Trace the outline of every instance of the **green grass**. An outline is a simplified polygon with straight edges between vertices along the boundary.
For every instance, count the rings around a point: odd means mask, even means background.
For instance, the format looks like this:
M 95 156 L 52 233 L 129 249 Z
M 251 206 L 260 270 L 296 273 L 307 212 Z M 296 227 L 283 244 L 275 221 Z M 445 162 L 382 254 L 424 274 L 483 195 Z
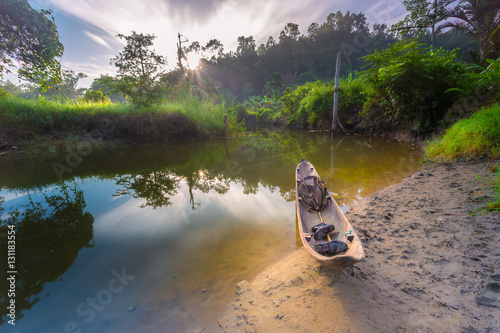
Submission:
M 224 120 L 227 111 L 224 104 L 217 104 L 191 96 L 184 96 L 181 100 L 171 101 L 166 101 L 161 104 L 147 107 L 137 107 L 125 104 L 105 102 L 90 102 L 84 101 L 62 102 L 41 99 L 31 100 L 6 96 L 0 99 L 0 141 L 23 141 L 22 151 L 32 154 L 59 152 L 63 152 L 77 145 L 80 140 L 92 140 L 92 133 L 104 132 L 106 139 L 116 139 L 139 143 L 160 142 L 175 140 L 185 140 L 215 138 L 222 135 Z M 228 135 L 243 131 L 229 116 Z M 102 127 L 107 125 L 108 132 Z
M 426 150 L 426 159 L 433 159 L 437 160 L 448 161 L 460 158 L 465 159 L 469 159 L 484 156 L 489 156 L 493 158 L 500 158 L 500 107 L 498 103 L 488 108 L 483 108 L 476 112 L 469 118 L 460 120 L 450 127 L 440 139 L 427 145 Z

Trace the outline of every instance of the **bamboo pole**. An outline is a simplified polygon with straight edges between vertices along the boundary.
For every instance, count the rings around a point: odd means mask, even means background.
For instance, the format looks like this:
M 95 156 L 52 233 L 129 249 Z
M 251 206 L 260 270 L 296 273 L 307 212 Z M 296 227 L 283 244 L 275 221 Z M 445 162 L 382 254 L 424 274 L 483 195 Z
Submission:
M 335 79 L 334 101 L 333 115 L 332 120 L 332 134 L 335 135 L 337 121 L 337 117 L 338 97 L 339 78 L 340 66 L 341 58 L 341 54 L 340 50 L 337 54 L 336 70 Z
M 227 131 L 227 115 L 224 116 L 223 132 L 223 137 L 226 137 Z

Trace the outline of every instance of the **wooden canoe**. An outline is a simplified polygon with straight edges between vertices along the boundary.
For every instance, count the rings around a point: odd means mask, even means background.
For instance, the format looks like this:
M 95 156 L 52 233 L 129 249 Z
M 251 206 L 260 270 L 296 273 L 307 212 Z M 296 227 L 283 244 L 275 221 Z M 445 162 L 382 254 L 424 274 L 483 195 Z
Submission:
M 347 218 L 329 192 L 326 192 L 326 205 L 319 213 L 308 210 L 309 206 L 299 195 L 299 184 L 305 178 L 311 176 L 320 177 L 311 163 L 304 159 L 298 165 L 296 171 L 296 203 L 298 226 L 301 240 L 303 245 L 310 255 L 323 265 L 336 269 L 341 269 L 352 265 L 360 261 L 364 260 L 365 256 L 363 247 L 361 241 L 352 227 Z M 312 237 L 311 228 L 322 222 L 335 225 L 335 230 L 329 234 L 331 240 L 339 239 L 347 244 L 348 248 L 346 252 L 331 256 L 320 254 L 315 249 L 315 245 L 328 242 L 328 239 L 320 240 L 316 240 Z

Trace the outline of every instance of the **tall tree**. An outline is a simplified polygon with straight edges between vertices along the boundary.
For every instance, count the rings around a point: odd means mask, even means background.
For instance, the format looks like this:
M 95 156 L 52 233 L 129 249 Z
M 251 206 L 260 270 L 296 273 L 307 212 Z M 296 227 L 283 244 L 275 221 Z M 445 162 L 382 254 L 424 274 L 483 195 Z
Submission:
M 166 58 L 155 53 L 155 51 L 150 49 L 153 45 L 153 40 L 157 37 L 154 35 L 137 33 L 134 30 L 130 36 L 126 36 L 118 33 L 117 37 L 125 39 L 127 43 L 122 52 L 116 57 L 111 59 L 111 64 L 114 64 L 118 69 L 118 75 L 114 85 L 116 91 L 124 94 L 130 97 L 133 103 L 141 105 L 151 104 L 157 101 L 161 98 L 161 87 L 159 84 L 159 78 L 164 73 L 163 66 L 167 64 Z
M 15 61 L 19 62 L 20 67 L 17 72 L 20 78 L 36 79 L 42 87 L 46 87 L 46 82 L 50 79 L 57 81 L 61 81 L 61 69 L 59 61 L 56 58 L 61 56 L 64 49 L 62 44 L 60 43 L 57 28 L 50 10 L 45 10 L 37 11 L 30 6 L 27 0 L 2 0 L 0 3 L 0 78 L 5 73 L 10 73 L 11 71 L 9 67 L 16 66 Z
M 290 41 L 297 41 L 300 35 L 298 24 L 290 23 L 288 23 L 280 33 L 279 39 L 280 43 L 284 43 Z
M 236 51 L 238 55 L 244 56 L 255 53 L 256 52 L 256 48 L 255 39 L 251 36 L 247 37 L 241 36 L 239 37 L 238 38 L 238 44 L 237 51 Z
M 460 0 L 456 7 L 447 10 L 446 14 L 449 19 L 443 26 L 447 28 L 452 28 L 464 31 L 479 41 L 479 49 L 482 61 L 488 57 L 496 58 L 500 56 L 500 0 Z
M 162 67 L 167 63 L 165 57 L 156 54 L 154 50 L 149 50 L 153 45 L 153 41 L 156 37 L 155 35 L 145 34 L 137 34 L 134 30 L 130 36 L 126 36 L 122 34 L 118 34 L 117 37 L 125 40 L 127 44 L 117 57 L 111 59 L 111 63 L 118 67 L 118 73 L 123 76 L 130 76 L 135 78 L 148 77 L 153 79 L 162 74 Z
M 404 19 L 392 26 L 392 30 L 403 36 L 411 34 L 421 37 L 430 31 L 431 39 L 431 44 L 434 44 L 435 34 L 440 31 L 443 27 L 441 23 L 448 17 L 447 10 L 456 0 L 407 0 L 402 2 L 409 13 Z

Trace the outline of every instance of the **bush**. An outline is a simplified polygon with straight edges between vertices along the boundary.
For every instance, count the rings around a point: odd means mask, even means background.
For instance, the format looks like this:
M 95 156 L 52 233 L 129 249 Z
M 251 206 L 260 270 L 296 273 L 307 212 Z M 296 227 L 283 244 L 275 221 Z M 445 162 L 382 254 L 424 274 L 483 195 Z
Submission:
M 235 116 L 238 122 L 240 122 L 245 119 L 247 119 L 248 115 L 245 106 L 241 104 L 237 104 L 234 108 L 229 109 L 229 112 Z
M 87 90 L 84 95 L 83 98 L 85 101 L 90 102 L 110 102 L 110 99 L 106 96 L 105 96 L 101 90 Z
M 459 120 L 464 118 L 468 118 L 475 112 L 482 107 L 488 107 L 500 100 L 500 58 L 497 60 L 486 59 L 489 64 L 486 68 L 476 65 L 471 65 L 466 68 L 467 72 L 464 76 L 464 82 L 463 96 L 456 101 L 448 110 L 442 122 L 443 127 L 447 127 L 452 125 Z
M 365 73 L 366 79 L 371 86 L 371 91 L 364 106 L 363 117 L 366 123 L 374 125 L 383 129 L 407 128 L 416 132 L 423 132 L 431 130 L 443 117 L 446 111 L 461 93 L 465 83 L 463 75 L 465 66 L 461 63 L 455 62 L 456 52 L 439 49 L 435 50 L 420 43 L 403 41 L 395 44 L 387 49 L 364 57 L 370 67 Z
M 318 128 L 318 127 L 329 128 L 332 122 L 333 100 L 335 87 L 334 82 L 328 82 L 318 81 L 316 82 L 308 82 L 302 86 L 297 87 L 295 90 L 287 89 L 282 98 L 283 106 L 281 112 L 288 116 L 289 124 L 296 125 L 303 127 Z M 338 113 L 340 122 L 352 124 L 358 122 L 358 114 L 362 109 L 366 97 L 367 84 L 364 79 L 360 77 L 353 80 L 341 80 L 339 86 L 339 96 Z
M 4 99 L 12 97 L 12 95 L 2 87 L 0 87 L 0 99 Z
M 470 118 L 460 120 L 447 130 L 441 139 L 426 146 L 426 157 L 443 160 L 450 160 L 458 158 L 469 158 L 487 155 L 494 157 L 500 157 L 500 106 L 497 104 L 489 108 L 484 108 L 473 114 Z
M 363 111 L 363 106 L 366 99 L 368 88 L 369 86 L 367 81 L 361 76 L 354 79 L 355 80 L 350 79 L 347 81 L 341 79 L 339 86 L 338 113 L 339 119 L 341 123 L 351 125 L 360 122 L 359 114 Z

